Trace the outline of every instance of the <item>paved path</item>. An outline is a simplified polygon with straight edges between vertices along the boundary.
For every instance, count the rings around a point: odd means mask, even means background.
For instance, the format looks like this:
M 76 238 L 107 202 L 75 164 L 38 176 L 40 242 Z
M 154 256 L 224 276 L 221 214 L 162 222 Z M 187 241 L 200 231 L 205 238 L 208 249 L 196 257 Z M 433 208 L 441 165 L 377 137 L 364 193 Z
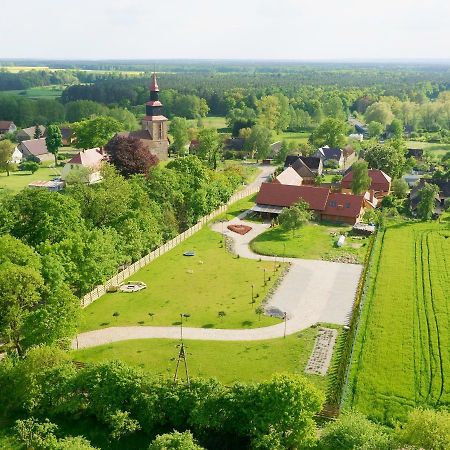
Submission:
M 272 339 L 292 334 L 319 322 L 346 324 L 350 316 L 355 293 L 362 266 L 315 260 L 305 260 L 286 257 L 285 261 L 291 262 L 291 268 L 266 306 L 266 310 L 277 311 L 281 316 L 285 311 L 287 318 L 286 323 L 254 329 L 219 329 L 183 328 L 184 339 L 207 340 L 238 341 Z M 163 338 L 177 339 L 180 335 L 180 327 L 164 327 L 130 326 L 128 327 L 112 327 L 81 333 L 72 343 L 72 348 L 85 348 L 120 341 L 134 339 Z M 255 254 L 249 249 L 249 242 L 267 229 L 270 225 L 249 222 L 237 218 L 223 224 L 215 224 L 211 227 L 219 233 L 223 230 L 233 241 L 233 251 L 242 257 L 251 259 L 274 260 L 274 258 Z M 244 236 L 231 232 L 226 228 L 229 223 L 242 223 L 251 226 L 252 230 Z M 260 184 L 271 172 L 273 168 L 268 167 L 255 182 Z

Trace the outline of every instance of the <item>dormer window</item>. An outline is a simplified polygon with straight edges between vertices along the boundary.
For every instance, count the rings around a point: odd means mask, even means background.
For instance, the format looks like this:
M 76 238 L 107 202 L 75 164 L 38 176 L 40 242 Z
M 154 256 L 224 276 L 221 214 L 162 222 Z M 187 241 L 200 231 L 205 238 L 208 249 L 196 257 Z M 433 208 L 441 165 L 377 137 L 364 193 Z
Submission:
M 330 207 L 336 207 L 337 205 L 336 201 L 335 200 L 331 200 L 330 203 Z

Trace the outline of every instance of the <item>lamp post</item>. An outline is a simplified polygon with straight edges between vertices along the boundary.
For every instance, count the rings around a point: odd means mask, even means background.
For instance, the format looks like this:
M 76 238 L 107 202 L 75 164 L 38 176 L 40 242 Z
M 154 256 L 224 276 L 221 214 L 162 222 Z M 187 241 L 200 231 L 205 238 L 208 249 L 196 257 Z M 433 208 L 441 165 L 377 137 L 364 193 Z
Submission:
M 273 273 L 275 277 L 277 267 L 276 262 L 276 255 L 274 255 L 274 271 Z
M 253 306 L 254 302 L 254 284 L 252 284 L 251 286 L 252 292 L 251 303 Z
M 185 313 L 180 313 L 180 337 L 182 342 L 183 340 L 183 318 L 187 318 L 191 316 L 190 315 Z
M 285 263 L 286 246 L 286 245 L 285 241 L 283 244 L 283 263 Z
M 285 311 L 283 315 L 284 321 L 284 338 L 286 338 L 286 334 L 287 322 L 287 314 Z
M 263 269 L 264 277 L 264 286 L 266 286 L 266 268 Z

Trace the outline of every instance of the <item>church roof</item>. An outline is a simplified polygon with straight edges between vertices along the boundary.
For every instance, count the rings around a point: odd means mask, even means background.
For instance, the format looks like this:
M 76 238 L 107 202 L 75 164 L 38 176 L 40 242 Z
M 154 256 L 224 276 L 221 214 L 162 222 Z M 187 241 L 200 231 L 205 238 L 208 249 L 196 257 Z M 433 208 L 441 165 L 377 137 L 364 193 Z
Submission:
M 150 88 L 151 91 L 159 91 L 159 88 L 157 82 L 156 73 L 153 73 L 152 76 L 152 80 Z
M 161 102 L 158 100 L 154 101 L 150 101 L 146 103 L 146 105 L 153 106 L 163 106 Z

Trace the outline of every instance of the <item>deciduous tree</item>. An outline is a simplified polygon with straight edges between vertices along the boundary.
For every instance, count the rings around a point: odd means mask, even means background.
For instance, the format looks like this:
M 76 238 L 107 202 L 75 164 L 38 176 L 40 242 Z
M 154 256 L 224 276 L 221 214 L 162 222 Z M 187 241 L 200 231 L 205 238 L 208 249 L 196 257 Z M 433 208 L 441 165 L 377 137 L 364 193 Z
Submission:
M 54 155 L 55 161 L 55 166 L 57 166 L 57 158 L 59 149 L 62 145 L 62 136 L 60 128 L 56 125 L 50 124 L 47 128 L 46 144 L 48 151 Z
M 15 146 L 11 141 L 7 139 L 2 139 L 4 140 L 0 140 L 0 172 L 6 172 L 8 177 L 10 174 L 11 169 L 12 171 L 13 166 L 11 162 L 11 159 Z
M 333 147 L 341 147 L 345 144 L 346 140 L 346 136 L 348 131 L 348 127 L 345 122 L 337 119 L 332 118 L 328 118 L 320 125 L 316 128 L 310 136 L 309 141 L 317 147 L 322 147 L 326 145 Z
M 419 196 L 420 200 L 417 206 L 417 213 L 418 217 L 424 220 L 429 220 L 432 216 L 434 212 L 436 197 L 439 191 L 439 187 L 433 184 L 425 183 L 423 188 L 419 192 Z
M 74 132 L 76 136 L 76 147 L 82 149 L 86 149 L 98 147 L 104 147 L 107 143 L 115 134 L 121 130 L 123 126 L 115 119 L 110 117 L 99 116 L 90 119 L 86 119 L 76 123 L 73 126 Z
M 105 147 L 106 152 L 110 155 L 112 163 L 123 176 L 128 177 L 135 174 L 147 174 L 150 168 L 158 164 L 158 158 L 149 151 L 138 138 L 130 137 L 115 136 Z
M 287 231 L 292 231 L 292 235 L 295 236 L 295 230 L 301 226 L 312 218 L 312 213 L 307 202 L 302 200 L 288 208 L 283 209 L 283 210 L 279 216 L 279 222 L 282 227 Z
M 352 166 L 352 176 L 351 189 L 353 194 L 358 195 L 366 192 L 369 188 L 371 184 L 371 179 L 368 172 L 368 163 L 365 161 L 356 161 Z

